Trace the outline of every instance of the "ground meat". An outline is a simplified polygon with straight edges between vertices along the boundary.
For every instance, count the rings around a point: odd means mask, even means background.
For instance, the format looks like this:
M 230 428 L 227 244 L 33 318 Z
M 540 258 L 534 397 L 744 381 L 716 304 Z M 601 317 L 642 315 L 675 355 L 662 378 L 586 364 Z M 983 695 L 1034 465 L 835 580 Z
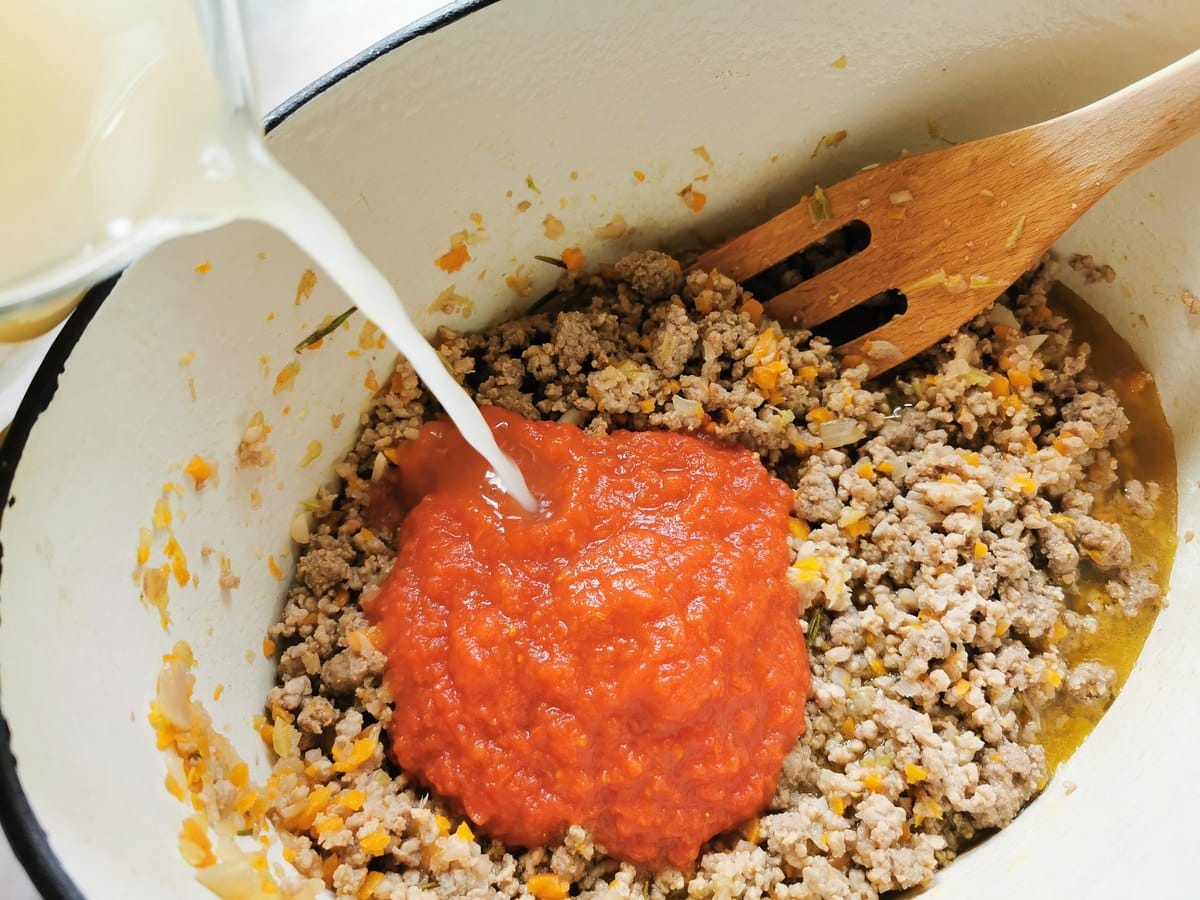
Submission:
M 362 604 L 394 559 L 393 531 L 365 527 L 365 502 L 390 447 L 411 437 L 436 409 L 403 361 L 364 417 L 358 442 L 335 471 L 345 482 L 339 494 L 323 492 L 287 603 L 270 635 L 279 645 L 278 681 L 266 704 L 275 728 L 299 730 L 297 748 L 276 763 L 272 813 L 302 874 L 325 878 L 339 898 L 357 897 L 371 879 L 376 897 L 527 898 L 532 878 L 581 898 L 680 900 L 687 898 L 867 899 L 921 885 L 978 835 L 1007 824 L 1049 778 L 1038 730 L 1051 709 L 1102 710 L 1115 693 L 1115 672 L 1097 663 L 1068 664 L 1064 648 L 1074 636 L 1091 635 L 1109 609 L 1134 615 L 1160 600 L 1154 571 L 1135 562 L 1130 539 L 1108 513 L 1119 506 L 1137 516 L 1154 515 L 1157 487 L 1119 477 L 1117 454 L 1129 422 L 1116 397 L 1089 373 L 1089 348 L 1072 344 L 1068 323 L 1044 306 L 1055 263 L 1024 277 L 1003 301 L 1023 327 L 999 332 L 985 315 L 879 384 L 864 385 L 865 369 L 841 369 L 827 341 L 773 323 L 741 287 L 717 272 L 689 272 L 663 253 L 631 253 L 603 276 L 564 276 L 559 294 L 567 308 L 540 311 L 475 335 L 440 330 L 436 343 L 448 367 L 478 399 L 536 418 L 562 419 L 595 434 L 618 428 L 699 429 L 749 448 L 794 489 L 791 581 L 808 634 L 813 679 L 805 734 L 785 760 L 772 802 L 760 819 L 708 843 L 693 871 L 643 872 L 608 857 L 578 825 L 552 846 L 518 850 L 493 842 L 396 768 L 385 750 L 391 704 Z M 838 248 L 825 245 L 806 271 L 834 262 Z M 1112 271 L 1082 257 L 1072 263 L 1104 280 Z M 804 272 L 787 268 L 763 277 L 794 285 Z M 1001 369 L 1009 375 L 1010 394 L 990 389 Z M 1046 337 L 1032 349 L 1021 337 L 1025 328 Z M 1089 584 L 1087 609 L 1073 606 Z
M 1096 263 L 1092 255 L 1073 254 L 1068 261 L 1068 265 L 1074 270 L 1082 273 L 1087 284 L 1091 284 L 1102 281 L 1111 283 L 1116 277 L 1115 270 L 1109 265 Z
M 1135 479 L 1126 480 L 1123 490 L 1124 497 L 1134 515 L 1144 519 L 1151 519 L 1155 516 L 1156 508 L 1160 493 L 1160 488 L 1158 484 L 1151 482 L 1145 484 Z
M 1129 422 L 1115 394 L 1110 391 L 1105 393 L 1087 392 L 1074 399 L 1063 407 L 1061 415 L 1064 422 L 1069 423 L 1064 430 L 1080 422 L 1085 422 L 1098 431 L 1097 440 L 1107 442 L 1123 433 L 1128 426 Z
M 1114 523 L 1106 522 L 1087 516 L 1077 518 L 1074 524 L 1080 551 L 1085 554 L 1101 569 L 1127 568 L 1132 559 L 1132 550 L 1129 540 L 1119 526 Z
M 336 585 L 347 580 L 350 574 L 350 567 L 343 553 L 338 550 L 317 547 L 304 554 L 300 559 L 297 566 L 297 579 L 316 595 L 323 594 Z
M 1117 674 L 1112 668 L 1093 661 L 1087 661 L 1072 667 L 1065 684 L 1068 703 L 1079 708 L 1104 707 L 1111 701 L 1116 691 Z
M 335 708 L 329 700 L 323 697 L 311 697 L 304 701 L 303 706 L 296 720 L 300 728 L 311 734 L 319 734 L 326 728 L 333 724 L 337 716 Z
M 247 426 L 239 443 L 237 453 L 240 466 L 255 468 L 260 468 L 268 466 L 274 461 L 274 451 L 269 448 L 267 442 L 267 436 L 270 430 L 264 420 L 262 412 L 258 411 L 252 417 Z
M 617 262 L 615 268 L 617 276 L 628 284 L 631 289 L 650 301 L 661 300 L 679 291 L 683 283 L 682 268 L 675 259 L 665 254 L 653 251 L 631 253 Z
M 368 660 L 353 650 L 344 650 L 325 662 L 321 669 L 321 678 L 323 689 L 333 695 L 351 693 L 361 684 L 370 670 Z
M 1149 567 L 1138 567 L 1122 574 L 1122 592 L 1121 607 L 1126 615 L 1132 617 L 1138 615 L 1146 608 L 1157 604 L 1161 596 L 1161 589 L 1154 579 Z
M 836 486 L 828 474 L 813 467 L 796 484 L 794 505 L 796 514 L 800 519 L 812 522 L 835 522 L 839 517 L 843 507 L 838 497 Z

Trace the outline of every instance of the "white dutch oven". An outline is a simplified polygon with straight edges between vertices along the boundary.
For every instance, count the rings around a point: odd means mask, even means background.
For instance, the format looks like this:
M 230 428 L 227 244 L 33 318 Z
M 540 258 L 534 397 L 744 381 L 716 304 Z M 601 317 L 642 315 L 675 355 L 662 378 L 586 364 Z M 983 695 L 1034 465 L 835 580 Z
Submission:
M 636 246 L 697 243 L 763 218 L 819 182 L 828 184 L 873 161 L 934 147 L 929 120 L 950 140 L 972 138 L 1039 120 L 1094 100 L 1200 45 L 1200 5 L 1193 0 L 962 2 L 801 4 L 779 0 L 678 2 L 505 0 L 464 4 L 385 41 L 274 113 L 270 143 L 281 159 L 328 203 L 399 288 L 424 327 L 442 321 L 427 308 L 450 283 L 475 303 L 468 327 L 512 314 L 527 302 L 504 283 L 523 264 L 533 273 L 535 297 L 556 275 L 531 258 L 579 242 L 594 263 Z M 274 378 L 302 334 L 349 304 L 324 278 L 301 306 L 293 299 L 306 259 L 263 227 L 242 224 L 166 246 L 92 293 L 64 330 L 7 437 L 0 477 L 8 498 L 0 529 L 0 681 L 7 734 L 1 730 L 0 809 L 16 850 L 47 898 L 210 897 L 176 850 L 182 806 L 163 789 L 164 767 L 145 716 L 163 653 L 182 638 L 197 651 L 200 698 L 228 686 L 210 711 L 262 777 L 270 764 L 251 724 L 273 679 L 260 645 L 286 586 L 267 569 L 269 554 L 289 568 L 288 524 L 351 443 L 369 369 L 384 377 L 393 352 L 356 350 L 357 326 L 303 357 L 293 391 L 273 394 Z M 1191 877 L 1200 789 L 1191 760 L 1200 738 L 1196 551 L 1183 543 L 1175 566 L 1169 601 L 1128 684 L 1092 737 L 1015 823 L 939 875 L 930 895 L 976 898 L 1198 896 Z M 1200 528 L 1196 327 L 1177 299 L 1182 288 L 1200 286 L 1200 142 L 1192 142 L 1128 181 L 1063 238 L 1061 252 L 1087 251 L 1118 269 L 1117 282 L 1080 289 L 1132 343 L 1157 377 L 1180 456 L 1180 532 Z M 141 605 L 131 577 L 139 528 L 148 526 L 155 499 L 193 453 L 220 461 L 220 486 L 185 496 L 176 530 L 200 584 L 172 591 L 170 633 Z M 268 470 L 237 470 L 236 448 L 248 418 L 262 409 L 278 459 Z M 451 277 L 432 264 L 477 211 L 488 239 L 471 247 L 472 263 Z M 203 543 L 229 554 L 242 586 L 226 596 L 217 589 L 217 559 L 200 560 Z M 677 193 L 700 175 L 709 205 L 693 214 Z M 634 230 L 618 242 L 592 236 L 619 213 Z M 846 129 L 842 145 L 809 158 L 821 135 Z M 561 240 L 547 240 L 541 222 L 551 212 L 567 225 Z M 299 465 L 313 440 L 324 448 L 316 463 Z

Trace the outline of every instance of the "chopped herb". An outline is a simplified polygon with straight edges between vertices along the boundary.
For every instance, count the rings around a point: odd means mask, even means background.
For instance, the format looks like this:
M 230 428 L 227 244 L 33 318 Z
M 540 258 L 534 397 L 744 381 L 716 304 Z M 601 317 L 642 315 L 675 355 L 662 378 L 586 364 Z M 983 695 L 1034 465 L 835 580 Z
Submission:
M 534 258 L 539 261 L 553 265 L 565 269 L 567 268 L 566 264 L 559 258 L 545 255 L 535 255 Z
M 848 132 L 844 129 L 822 135 L 818 140 L 811 153 L 810 158 L 815 158 L 822 149 L 832 149 L 836 147 L 848 136 Z
M 534 181 L 532 175 L 527 175 L 525 182 L 528 188 L 536 193 L 541 194 L 541 192 Z
M 941 134 L 939 125 L 933 118 L 927 119 L 927 132 L 931 138 L 952 146 L 956 146 L 959 142 L 947 138 Z
M 438 885 L 436 881 L 431 881 L 420 884 L 418 887 L 421 890 L 429 890 L 434 888 Z
M 830 201 L 822 188 L 818 185 L 814 189 L 813 193 L 809 201 L 809 209 L 814 223 L 830 220 L 833 216 Z
M 330 334 L 347 321 L 357 308 L 352 306 L 326 324 L 312 332 L 296 345 L 294 349 L 296 353 L 300 353 Z
M 565 297 L 564 292 L 558 290 L 554 290 L 535 301 L 526 309 L 525 314 L 528 315 L 539 312 L 547 312 L 559 305 L 558 301 L 562 301 Z
M 816 607 L 808 619 L 806 641 L 809 650 L 813 651 L 818 640 L 820 640 L 826 627 L 825 612 L 823 607 Z

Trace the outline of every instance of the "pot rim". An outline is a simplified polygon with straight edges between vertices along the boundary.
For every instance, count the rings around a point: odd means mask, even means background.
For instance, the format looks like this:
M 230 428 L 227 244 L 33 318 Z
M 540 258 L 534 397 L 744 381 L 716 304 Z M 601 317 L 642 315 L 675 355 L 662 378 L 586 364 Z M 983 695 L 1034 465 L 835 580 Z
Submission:
M 18 775 L 18 764 L 11 747 L 11 732 L 2 711 L 2 694 L 0 690 L 0 823 L 13 851 L 44 900 L 84 900 L 84 896 L 54 852 L 46 834 L 33 811 Z M 58 378 L 94 315 L 114 289 L 122 273 L 118 273 L 90 288 L 55 340 L 25 394 L 0 449 L 0 516 L 17 501 L 11 492 L 15 473 L 28 439 L 40 415 L 48 408 L 58 388 Z M 357 71 L 415 39 L 434 32 L 498 0 L 452 0 L 446 5 L 383 38 L 295 93 L 267 114 L 263 129 L 268 134 L 312 100 Z M 2 568 L 3 546 L 0 542 L 0 572 Z

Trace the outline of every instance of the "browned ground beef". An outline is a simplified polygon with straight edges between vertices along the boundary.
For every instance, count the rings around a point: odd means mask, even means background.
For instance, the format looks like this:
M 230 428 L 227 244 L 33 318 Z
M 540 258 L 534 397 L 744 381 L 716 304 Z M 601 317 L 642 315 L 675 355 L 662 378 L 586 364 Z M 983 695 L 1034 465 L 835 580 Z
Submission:
M 277 729 L 298 728 L 298 744 L 278 761 L 274 819 L 293 830 L 288 849 L 301 872 L 326 875 L 340 897 L 353 897 L 372 885 L 375 897 L 526 897 L 569 884 L 576 896 L 622 898 L 859 898 L 920 884 L 982 830 L 1005 826 L 1044 785 L 1048 774 L 1038 735 L 1039 713 L 1061 693 L 1075 707 L 1099 709 L 1112 699 L 1115 675 L 1095 662 L 1070 668 L 1062 648 L 1074 636 L 1097 628 L 1092 614 L 1070 609 L 1069 593 L 1084 572 L 1108 579 L 1107 598 L 1131 614 L 1160 599 L 1150 571 L 1136 560 L 1120 527 L 1092 515 L 1098 495 L 1153 516 L 1157 486 L 1121 482 L 1112 450 L 1128 423 L 1115 396 L 1088 373 L 1088 348 L 1073 345 L 1068 324 L 1044 306 L 1055 266 L 1047 261 L 1004 298 L 1021 327 L 996 331 L 986 314 L 894 375 L 865 385 L 863 369 L 841 369 L 826 342 L 762 319 L 739 287 L 718 273 L 690 273 L 661 253 L 632 254 L 602 277 L 563 281 L 567 309 L 530 315 L 474 335 L 442 329 L 436 341 L 445 360 L 481 404 L 497 404 L 534 418 L 565 419 L 596 435 L 617 428 L 707 429 L 759 452 L 765 465 L 795 489 L 794 578 L 799 613 L 809 629 L 813 675 L 807 732 L 786 760 L 771 809 L 740 832 L 714 838 L 692 871 L 641 872 L 610 859 L 577 827 L 552 847 L 514 850 L 458 827 L 462 820 L 397 769 L 384 750 L 390 702 L 359 600 L 387 572 L 394 554 L 391 533 L 373 534 L 362 521 L 369 485 L 388 465 L 382 451 L 413 435 L 435 408 L 403 361 L 363 418 L 358 444 L 337 469 L 345 484 L 338 495 L 324 491 L 280 621 L 270 632 L 283 651 L 267 707 Z

